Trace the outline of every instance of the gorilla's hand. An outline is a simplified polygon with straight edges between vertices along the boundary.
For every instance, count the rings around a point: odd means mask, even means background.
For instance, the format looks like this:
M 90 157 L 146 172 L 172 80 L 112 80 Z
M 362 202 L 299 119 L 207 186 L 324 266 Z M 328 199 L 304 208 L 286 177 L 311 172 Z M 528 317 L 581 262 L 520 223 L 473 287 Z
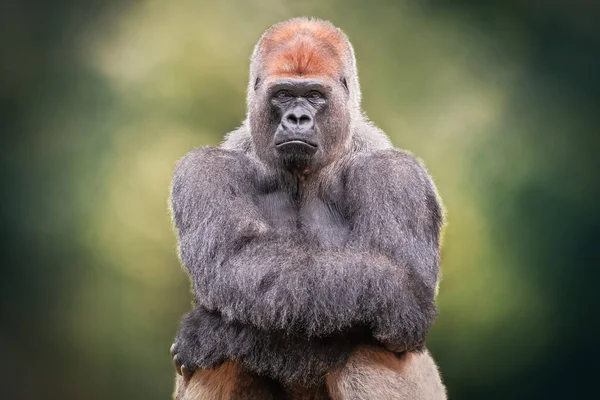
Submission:
M 181 327 L 171 348 L 171 354 L 178 374 L 182 375 L 187 381 L 196 369 L 212 368 L 216 367 L 225 361 L 224 357 L 226 353 L 222 336 L 218 334 L 222 323 L 218 317 L 214 316 L 202 309 L 195 309 L 182 319 Z
M 403 305 L 399 307 L 392 306 L 381 309 L 374 319 L 372 326 L 373 335 L 376 340 L 389 350 L 397 353 L 417 350 L 423 346 L 431 325 L 437 314 L 437 309 L 433 302 L 422 301 L 422 299 L 431 298 L 434 294 L 418 294 L 416 297 L 413 293 L 396 295 L 395 301 L 395 305 Z M 428 288 L 421 286 L 421 292 L 429 292 Z M 401 302 L 398 298 L 402 298 Z

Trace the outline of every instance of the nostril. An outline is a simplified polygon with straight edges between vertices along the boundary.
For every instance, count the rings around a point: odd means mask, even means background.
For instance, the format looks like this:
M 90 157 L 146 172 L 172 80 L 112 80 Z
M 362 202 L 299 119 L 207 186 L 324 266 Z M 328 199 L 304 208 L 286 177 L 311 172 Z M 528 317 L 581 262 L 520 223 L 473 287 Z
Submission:
M 296 125 L 298 124 L 298 119 L 295 114 L 291 114 L 287 116 L 288 123 L 289 122 L 293 124 Z
M 299 125 L 305 125 L 310 123 L 311 122 L 311 118 L 307 115 L 302 115 L 299 120 Z

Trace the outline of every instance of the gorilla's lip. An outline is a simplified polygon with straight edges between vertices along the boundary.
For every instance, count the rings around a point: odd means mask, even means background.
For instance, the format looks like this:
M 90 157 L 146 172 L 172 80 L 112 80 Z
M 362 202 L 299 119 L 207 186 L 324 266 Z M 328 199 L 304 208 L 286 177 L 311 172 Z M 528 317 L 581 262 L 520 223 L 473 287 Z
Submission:
M 283 141 L 279 141 L 275 143 L 275 147 L 280 147 L 285 145 L 294 144 L 307 145 L 311 147 L 316 148 L 318 147 L 317 144 L 304 139 L 300 139 L 294 138 L 296 139 L 288 139 Z

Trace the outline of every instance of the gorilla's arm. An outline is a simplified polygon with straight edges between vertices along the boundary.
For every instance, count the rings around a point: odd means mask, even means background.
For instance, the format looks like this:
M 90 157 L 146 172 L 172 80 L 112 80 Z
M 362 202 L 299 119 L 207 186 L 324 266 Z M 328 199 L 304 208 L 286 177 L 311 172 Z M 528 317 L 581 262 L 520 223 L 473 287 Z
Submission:
M 243 246 L 245 242 L 269 230 L 269 226 L 254 201 L 256 190 L 261 174 L 261 166 L 240 152 L 211 147 L 204 147 L 189 152 L 177 164 L 172 181 L 170 203 L 173 221 L 178 235 L 180 256 L 194 283 L 201 277 L 202 270 L 208 262 L 222 262 L 229 252 Z M 196 289 L 195 294 L 200 295 Z
M 180 255 L 193 277 L 197 302 L 209 309 L 220 311 L 225 318 L 268 330 L 277 329 L 300 332 L 313 336 L 322 336 L 360 324 L 369 325 L 379 340 L 398 347 L 412 349 L 422 344 L 436 312 L 433 300 L 437 281 L 439 236 L 442 223 L 442 214 L 433 185 L 424 168 L 408 154 L 391 150 L 361 156 L 345 171 L 346 201 L 342 208 L 346 209 L 351 228 L 350 238 L 346 248 L 336 251 L 320 249 L 301 239 L 282 236 L 270 229 L 252 200 L 256 193 L 253 166 L 246 164 L 248 158 L 222 157 L 221 150 L 213 149 L 183 159 L 176 172 L 172 192 L 173 213 L 180 237 Z M 209 151 L 217 152 L 209 160 L 206 156 Z
M 235 322 L 225 322 L 218 312 L 209 312 L 200 306 L 193 309 L 182 321 L 172 351 L 177 368 L 185 367 L 190 372 L 200 369 L 215 368 L 227 360 L 238 360 L 249 370 L 260 375 L 265 375 L 285 383 L 301 381 L 308 384 L 314 384 L 331 369 L 341 367 L 358 344 L 370 343 L 360 332 L 351 332 L 342 337 L 337 336 L 328 338 L 312 339 L 291 334 L 282 331 L 264 330 Z
M 438 285 L 440 237 L 444 221 L 443 210 L 433 182 L 424 167 L 410 153 L 394 150 L 385 150 L 366 155 L 357 160 L 350 169 L 346 182 L 348 186 L 346 192 L 352 227 L 351 236 L 346 248 L 369 253 L 369 270 L 373 274 L 370 282 L 376 282 L 377 286 L 369 291 L 364 313 L 374 315 L 373 332 L 375 337 L 393 348 L 411 350 L 423 343 L 436 314 L 434 299 Z

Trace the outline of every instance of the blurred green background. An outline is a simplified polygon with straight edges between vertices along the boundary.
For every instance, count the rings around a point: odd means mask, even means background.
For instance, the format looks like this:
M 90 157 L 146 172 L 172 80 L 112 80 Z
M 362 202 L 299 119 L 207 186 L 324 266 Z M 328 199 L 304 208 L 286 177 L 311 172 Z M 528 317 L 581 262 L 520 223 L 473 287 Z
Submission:
M 0 191 L 0 239 L 0 399 L 166 399 L 170 396 L 174 374 L 168 351 L 182 315 L 191 307 L 187 276 L 179 266 L 167 207 L 168 185 L 175 161 L 194 146 L 218 144 L 224 134 L 244 119 L 247 70 L 252 47 L 266 27 L 291 16 L 310 15 L 332 20 L 349 35 L 357 54 L 366 113 L 391 136 L 395 145 L 411 150 L 426 162 L 448 209 L 442 280 L 438 301 L 441 312 L 427 343 L 439 364 L 452 399 L 525 399 L 592 398 L 598 370 L 600 248 L 599 173 L 600 123 L 600 3 L 591 0 L 503 1 L 405 1 L 379 0 L 249 1 L 3 0 L 0 4 Z

